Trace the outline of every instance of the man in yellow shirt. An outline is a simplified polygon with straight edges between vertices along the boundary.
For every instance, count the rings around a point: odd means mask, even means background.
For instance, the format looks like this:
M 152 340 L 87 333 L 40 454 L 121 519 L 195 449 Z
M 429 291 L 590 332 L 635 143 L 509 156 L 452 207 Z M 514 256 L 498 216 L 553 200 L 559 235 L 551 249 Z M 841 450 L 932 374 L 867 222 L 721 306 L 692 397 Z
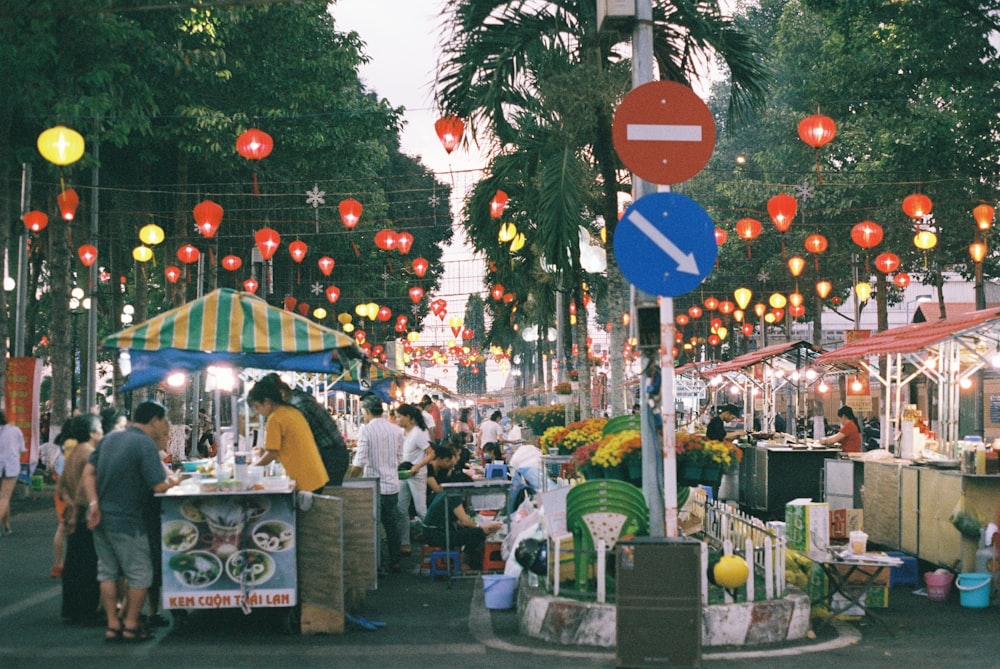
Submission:
M 254 464 L 262 466 L 279 459 L 288 476 L 295 481 L 298 489 L 320 493 L 329 480 L 310 427 L 300 411 L 283 400 L 280 388 L 276 385 L 262 380 L 251 389 L 247 398 L 250 407 L 266 418 L 265 454 Z

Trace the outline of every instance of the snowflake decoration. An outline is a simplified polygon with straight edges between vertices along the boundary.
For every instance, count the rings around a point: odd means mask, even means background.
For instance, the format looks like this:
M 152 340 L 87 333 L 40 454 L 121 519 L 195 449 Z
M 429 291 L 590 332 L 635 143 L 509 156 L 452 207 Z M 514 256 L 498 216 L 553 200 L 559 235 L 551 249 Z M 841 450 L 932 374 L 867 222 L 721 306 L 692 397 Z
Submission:
M 430 207 L 435 208 L 439 205 L 440 201 L 439 196 L 435 193 L 429 197 L 427 202 Z
M 411 306 L 411 311 L 415 316 L 419 314 L 420 310 L 420 309 L 419 305 L 415 304 Z
M 383 270 L 382 274 L 380 276 L 383 281 L 387 281 L 390 276 L 389 272 L 387 270 Z
M 760 283 L 767 283 L 769 279 L 769 271 L 760 271 L 757 276 L 757 281 Z
M 314 184 L 313 190 L 306 191 L 306 205 L 312 205 L 314 209 L 318 209 L 319 205 L 325 204 L 325 192 L 319 189 L 318 184 Z
M 814 187 L 806 181 L 804 181 L 794 188 L 796 195 L 799 199 L 805 201 L 811 199 L 814 194 Z
M 318 296 L 324 293 L 324 285 L 318 282 L 314 282 L 311 286 L 310 290 L 312 294 Z

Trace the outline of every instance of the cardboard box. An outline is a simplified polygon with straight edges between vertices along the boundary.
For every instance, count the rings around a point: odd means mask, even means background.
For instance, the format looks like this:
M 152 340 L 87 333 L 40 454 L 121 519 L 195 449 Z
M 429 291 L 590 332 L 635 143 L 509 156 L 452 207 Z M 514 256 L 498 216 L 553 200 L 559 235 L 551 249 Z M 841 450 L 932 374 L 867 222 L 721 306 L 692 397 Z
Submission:
M 830 523 L 829 536 L 830 539 L 839 539 L 848 540 L 851 531 L 863 531 L 863 509 L 834 509 L 829 512 Z
M 785 516 L 787 547 L 813 557 L 823 558 L 828 557 L 827 549 L 830 542 L 830 521 L 828 504 L 824 502 L 814 502 L 808 498 L 798 498 L 787 503 L 785 509 Z

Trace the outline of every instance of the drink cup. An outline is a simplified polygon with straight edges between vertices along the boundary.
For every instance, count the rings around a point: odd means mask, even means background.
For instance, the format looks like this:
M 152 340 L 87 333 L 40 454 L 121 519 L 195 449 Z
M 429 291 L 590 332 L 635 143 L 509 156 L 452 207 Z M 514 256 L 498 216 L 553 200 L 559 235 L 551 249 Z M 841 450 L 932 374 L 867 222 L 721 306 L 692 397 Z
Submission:
M 868 534 L 862 531 L 851 531 L 849 537 L 851 553 L 855 555 L 860 555 L 867 552 L 867 546 Z

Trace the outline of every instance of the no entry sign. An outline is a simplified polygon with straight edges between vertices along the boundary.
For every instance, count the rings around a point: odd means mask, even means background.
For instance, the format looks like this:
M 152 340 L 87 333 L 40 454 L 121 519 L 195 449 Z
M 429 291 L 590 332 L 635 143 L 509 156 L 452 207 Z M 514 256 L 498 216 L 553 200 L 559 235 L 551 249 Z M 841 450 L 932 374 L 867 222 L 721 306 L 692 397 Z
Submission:
M 674 184 L 687 180 L 699 172 L 710 159 L 715 143 L 715 123 L 709 108 L 690 88 L 680 83 L 665 81 L 654 81 L 639 86 L 626 95 L 616 111 L 613 123 L 613 144 L 619 156 L 627 168 L 642 179 L 655 184 Z

